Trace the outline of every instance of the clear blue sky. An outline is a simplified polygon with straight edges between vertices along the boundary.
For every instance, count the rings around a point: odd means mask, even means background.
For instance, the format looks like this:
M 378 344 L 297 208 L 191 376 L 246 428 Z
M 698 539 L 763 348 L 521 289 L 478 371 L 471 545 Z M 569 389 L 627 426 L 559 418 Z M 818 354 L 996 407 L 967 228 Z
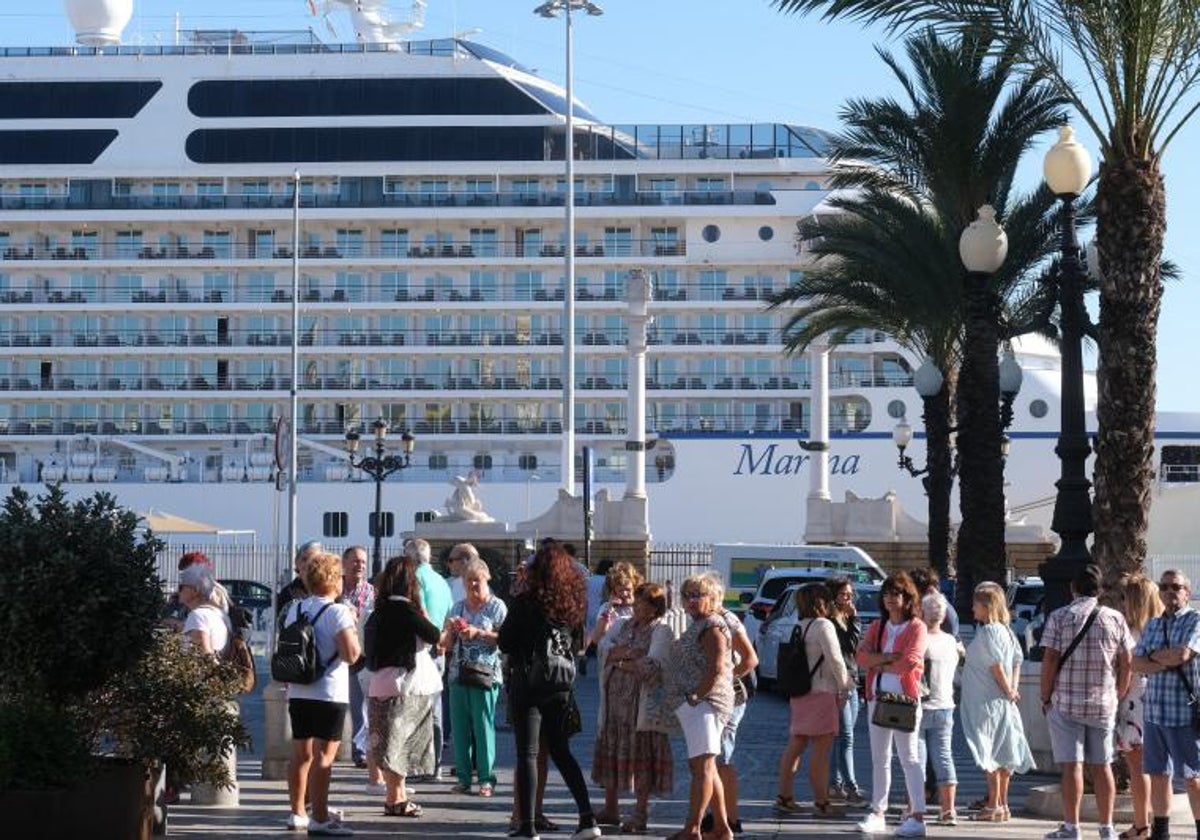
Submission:
M 576 94 L 605 121 L 662 123 L 776 121 L 836 128 L 838 109 L 847 98 L 900 93 L 873 50 L 885 37 L 848 23 L 828 24 L 779 14 L 763 0 L 597 0 L 606 10 L 601 18 L 576 18 Z M 1168 286 L 1160 324 L 1158 405 L 1165 410 L 1200 410 L 1200 391 L 1195 386 L 1191 346 L 1200 305 L 1200 166 L 1186 164 L 1187 149 L 1200 149 L 1199 118 L 1175 140 L 1164 162 L 1168 195 L 1167 257 L 1180 265 L 1185 279 Z M 479 27 L 473 38 L 507 53 L 548 78 L 561 82 L 564 76 L 563 26 L 531 14 L 536 0 L 429 0 L 424 35 L 437 38 Z M 335 40 L 322 19 L 311 17 L 306 0 L 135 0 L 135 17 L 126 31 L 127 43 L 167 40 L 178 11 L 184 28 L 301 29 L 313 26 L 325 40 Z M 45 1 L 4 4 L 0 16 L 3 45 L 58 45 L 70 42 L 70 30 L 59 3 Z M 1040 160 L 1051 139 L 1024 169 L 1023 189 L 1033 189 L 1040 174 Z M 341 41 L 354 36 L 344 13 L 330 17 Z M 398 17 L 408 13 L 412 2 L 393 0 L 389 6 Z M 1095 151 L 1096 144 L 1080 124 L 1081 139 Z

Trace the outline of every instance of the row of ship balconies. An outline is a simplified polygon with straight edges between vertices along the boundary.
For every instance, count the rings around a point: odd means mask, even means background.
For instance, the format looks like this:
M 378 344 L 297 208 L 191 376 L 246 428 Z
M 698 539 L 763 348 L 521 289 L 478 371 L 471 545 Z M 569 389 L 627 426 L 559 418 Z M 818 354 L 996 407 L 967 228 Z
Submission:
M 291 290 L 275 288 L 217 289 L 161 288 L 157 290 L 118 288 L 110 284 L 110 288 L 66 289 L 9 289 L 0 291 L 0 303 L 21 304 L 238 304 L 291 303 Z M 463 289 L 443 286 L 428 288 L 365 287 L 301 290 L 300 300 L 306 304 L 321 303 L 339 304 L 358 303 L 519 303 L 564 301 L 566 289 L 522 286 L 510 281 L 487 287 Z M 714 288 L 675 286 L 654 289 L 653 300 L 658 302 L 713 301 L 731 302 L 750 301 L 758 307 L 777 291 L 769 288 L 723 286 Z M 625 303 L 624 290 L 609 286 L 594 289 L 585 282 L 576 284 L 575 300 Z
M 156 414 L 117 420 L 79 419 L 38 419 L 32 420 L 0 418 L 0 434 L 22 436 L 85 435 L 125 436 L 275 434 L 274 420 L 204 420 L 164 419 Z M 808 420 L 787 414 L 773 413 L 747 418 L 737 410 L 708 415 L 660 419 L 655 425 L 655 434 L 720 433 L 809 433 Z M 558 436 L 563 432 L 560 420 L 413 420 L 407 427 L 418 437 L 434 435 L 455 436 L 469 435 Z M 862 410 L 830 409 L 830 433 L 840 435 L 862 431 L 869 423 L 869 415 Z M 629 431 L 625 419 L 582 419 L 576 421 L 576 433 L 583 435 L 626 435 Z M 345 425 L 335 420 L 301 422 L 299 433 L 308 436 L 333 438 L 340 442 L 346 433 Z
M 294 199 L 290 194 L 280 192 L 267 194 L 258 193 L 76 196 L 65 194 L 0 196 L 0 211 L 91 210 L 122 211 L 225 210 L 257 209 L 292 210 Z M 352 196 L 334 192 L 301 194 L 301 210 L 394 208 L 399 209 L 435 208 L 440 209 L 464 208 L 473 211 L 490 208 L 562 208 L 565 204 L 565 191 L 555 190 L 521 191 L 489 191 L 388 192 Z M 649 191 L 575 190 L 575 207 L 752 206 L 769 206 L 777 204 L 772 192 L 763 190 L 655 190 Z
M 264 331 L 260 329 L 176 330 L 147 331 L 131 329 L 83 332 L 69 330 L 23 331 L 0 331 L 0 347 L 22 348 L 73 347 L 118 349 L 123 347 L 254 348 L 274 347 L 289 348 L 293 342 L 290 331 Z M 563 346 L 563 336 L 557 331 L 534 333 L 515 330 L 358 330 L 317 328 L 301 333 L 300 346 L 316 348 L 363 347 L 448 348 L 453 347 L 522 348 Z M 657 347 L 744 347 L 749 350 L 770 345 L 776 339 L 769 330 L 737 331 L 704 328 L 661 330 L 650 328 L 647 344 Z M 627 344 L 627 333 L 622 327 L 602 330 L 577 330 L 574 343 L 581 347 L 611 347 L 623 355 Z M 883 333 L 865 332 L 849 340 L 845 344 L 865 344 L 886 341 Z
M 242 243 L 227 243 L 194 247 L 182 244 L 132 247 L 128 243 L 104 241 L 81 246 L 43 245 L 9 246 L 0 251 L 0 261 L 90 262 L 97 261 L 137 264 L 144 261 L 291 261 L 294 253 L 290 245 L 270 246 Z M 565 244 L 490 241 L 485 243 L 455 243 L 450 236 L 448 241 L 413 245 L 384 241 L 360 241 L 351 246 L 307 245 L 300 247 L 301 261 L 350 260 L 474 260 L 560 258 L 565 256 Z M 613 243 L 576 244 L 574 256 L 582 258 L 681 257 L 687 254 L 685 243 L 673 238 L 665 241 L 661 239 L 623 240 Z
M 151 376 L 65 375 L 45 377 L 0 376 L 0 391 L 32 392 L 127 391 L 247 392 L 290 391 L 291 376 L 250 377 L 237 375 L 222 377 L 183 374 L 171 375 L 160 374 Z M 302 379 L 298 390 L 305 391 L 486 391 L 562 391 L 562 379 L 558 376 L 525 376 L 503 375 L 482 376 L 425 374 L 398 376 L 375 376 L 319 375 Z M 776 374 L 708 375 L 664 377 L 646 377 L 646 388 L 651 391 L 808 391 L 811 387 L 810 379 Z M 912 386 L 912 375 L 905 373 L 850 373 L 830 375 L 831 388 L 857 388 L 870 387 L 893 388 Z M 584 374 L 577 375 L 576 388 L 585 391 L 625 391 L 628 380 L 625 376 Z

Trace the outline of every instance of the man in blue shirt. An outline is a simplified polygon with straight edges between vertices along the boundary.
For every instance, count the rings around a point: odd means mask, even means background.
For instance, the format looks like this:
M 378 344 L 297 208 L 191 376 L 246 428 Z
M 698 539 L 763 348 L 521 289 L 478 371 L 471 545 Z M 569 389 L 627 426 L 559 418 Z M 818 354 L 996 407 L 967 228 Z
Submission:
M 1200 759 L 1193 698 L 1200 679 L 1200 613 L 1190 607 L 1191 584 L 1183 572 L 1171 569 L 1162 575 L 1158 588 L 1165 610 L 1163 615 L 1149 621 L 1135 649 L 1133 671 L 1149 675 L 1144 702 L 1143 770 L 1151 776 L 1151 806 L 1154 814 L 1150 840 L 1168 840 L 1173 771 L 1182 771 L 1199 839 L 1200 832 Z
M 452 597 L 449 584 L 431 565 L 431 551 L 429 543 L 425 539 L 415 538 L 405 544 L 405 555 L 418 563 L 416 573 L 421 590 L 422 605 L 429 621 L 439 628 L 444 628 L 446 618 L 452 606 Z M 441 694 L 433 700 L 434 750 L 434 768 L 433 777 L 437 779 L 443 748 L 443 722 Z M 435 661 L 441 674 L 445 673 L 445 655 L 436 655 Z

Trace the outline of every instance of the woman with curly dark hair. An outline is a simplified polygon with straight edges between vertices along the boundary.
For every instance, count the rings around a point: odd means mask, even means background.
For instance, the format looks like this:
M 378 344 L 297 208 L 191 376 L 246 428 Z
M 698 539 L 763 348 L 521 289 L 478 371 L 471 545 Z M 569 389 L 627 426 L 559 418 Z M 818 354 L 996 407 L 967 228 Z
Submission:
M 585 840 L 602 836 L 592 809 L 583 773 L 570 750 L 569 738 L 576 731 L 577 713 L 573 698 L 575 639 L 582 627 L 586 606 L 586 582 L 573 560 L 555 540 L 543 540 L 525 574 L 525 588 L 513 601 L 498 638 L 498 646 L 510 659 L 509 699 L 517 750 L 519 826 L 513 837 L 535 838 L 533 795 L 536 785 L 536 764 L 539 731 L 545 738 L 549 753 L 575 800 L 580 819 L 572 840 Z

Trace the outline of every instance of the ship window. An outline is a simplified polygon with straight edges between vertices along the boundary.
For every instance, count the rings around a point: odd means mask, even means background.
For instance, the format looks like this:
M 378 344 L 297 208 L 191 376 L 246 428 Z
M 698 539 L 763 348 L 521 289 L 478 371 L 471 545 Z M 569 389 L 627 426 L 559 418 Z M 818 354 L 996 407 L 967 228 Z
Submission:
M 430 470 L 446 470 L 448 467 L 448 457 L 443 453 L 432 453 L 428 459 L 428 466 Z
M 326 538 L 345 538 L 348 534 L 348 513 L 339 511 L 328 511 L 323 514 L 323 536 Z
M 542 127 L 501 126 L 463 127 L 428 126 L 424 127 L 349 127 L 345 128 L 291 127 L 248 129 L 205 129 L 192 132 L 186 140 L 186 152 L 191 162 L 207 164 L 230 163 L 278 163 L 384 161 L 538 161 L 546 159 L 545 133 Z M 77 162 L 92 163 L 102 150 L 102 146 L 89 158 Z M 48 161 L 32 160 L 13 160 L 7 162 L 72 162 L 53 159 Z M 0 151 L 5 150 L 4 133 L 0 131 Z
M 719 226 L 712 224 L 710 224 L 703 227 L 701 235 L 705 242 L 714 243 L 720 239 L 721 233 Z
M 503 79 L 471 78 L 327 78 L 323 79 L 250 80 L 245 79 L 200 81 L 191 87 L 188 98 L 189 109 L 198 117 L 441 116 L 464 115 L 534 115 L 548 113 L 546 108 Z
M 163 85 L 158 81 L 105 81 L 101 82 L 16 82 L 0 83 L 0 112 L 8 119 L 126 119 L 134 117 Z
M 93 164 L 118 135 L 118 131 L 109 129 L 75 129 L 71 130 L 24 130 L 0 131 L 0 158 L 7 166 L 35 164 Z
M 538 459 L 536 455 L 528 454 L 519 455 L 518 463 L 519 469 L 525 471 L 533 471 L 537 469 L 538 465 Z
M 493 457 L 489 454 L 475 454 L 472 460 L 473 468 L 477 470 L 487 470 L 492 469 L 493 463 Z
M 774 236 L 774 229 L 769 226 L 761 226 L 758 231 L 758 235 L 761 241 L 767 242 L 772 240 Z
M 1048 414 L 1049 408 L 1047 403 L 1041 399 L 1035 399 L 1030 403 L 1029 410 L 1030 413 L 1034 418 L 1039 419 L 1043 418 Z
M 394 513 L 390 511 L 380 511 L 380 521 L 383 529 L 378 532 L 378 536 L 389 537 L 393 537 L 395 532 L 394 519 Z M 374 537 L 377 535 L 376 513 L 373 510 L 368 517 L 368 528 L 369 536 Z
M 890 417 L 894 419 L 901 419 L 906 417 L 906 404 L 901 400 L 896 399 L 889 402 L 887 408 L 887 412 Z

